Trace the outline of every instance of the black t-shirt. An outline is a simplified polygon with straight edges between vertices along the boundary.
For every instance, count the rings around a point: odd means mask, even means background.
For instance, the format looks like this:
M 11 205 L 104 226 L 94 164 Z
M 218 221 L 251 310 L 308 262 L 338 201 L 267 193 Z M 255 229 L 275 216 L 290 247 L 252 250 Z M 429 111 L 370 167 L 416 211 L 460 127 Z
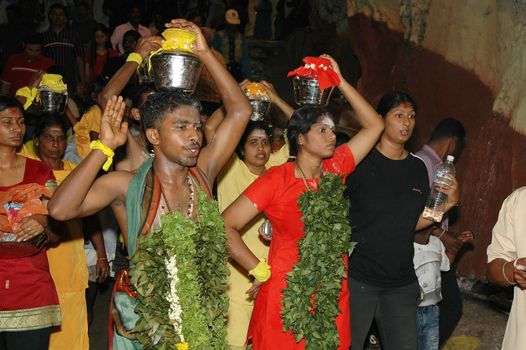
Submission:
M 414 250 L 413 245 L 416 225 L 429 194 L 429 188 L 427 171 L 423 161 L 411 154 L 402 160 L 393 160 L 386 157 L 374 148 L 348 178 L 346 184 L 351 206 L 350 215 L 352 234 L 351 240 L 358 243 L 349 260 L 349 276 L 356 280 L 378 287 L 400 287 L 413 283 L 416 279 L 413 263 Z

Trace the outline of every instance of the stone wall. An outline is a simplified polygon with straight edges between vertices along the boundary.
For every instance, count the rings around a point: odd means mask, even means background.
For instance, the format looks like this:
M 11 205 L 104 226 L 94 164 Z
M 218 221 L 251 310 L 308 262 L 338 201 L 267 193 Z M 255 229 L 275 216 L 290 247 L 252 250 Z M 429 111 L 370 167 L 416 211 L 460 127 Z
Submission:
M 462 204 L 456 221 L 452 228 L 456 230 L 471 229 L 475 234 L 474 248 L 463 256 L 459 264 L 459 272 L 464 275 L 473 274 L 478 278 L 484 278 L 486 269 L 486 248 L 491 239 L 491 230 L 496 220 L 501 203 L 512 190 L 526 184 L 526 69 L 522 68 L 526 50 L 526 5 L 520 5 L 521 1 L 499 1 L 479 0 L 475 1 L 419 0 L 355 0 L 349 4 L 349 25 L 352 44 L 361 65 L 362 75 L 358 85 L 369 100 L 376 103 L 382 94 L 392 89 L 408 90 L 418 103 L 417 130 L 411 146 L 416 150 L 428 139 L 434 126 L 444 117 L 453 116 L 462 121 L 467 131 L 467 146 L 457 165 L 462 194 Z

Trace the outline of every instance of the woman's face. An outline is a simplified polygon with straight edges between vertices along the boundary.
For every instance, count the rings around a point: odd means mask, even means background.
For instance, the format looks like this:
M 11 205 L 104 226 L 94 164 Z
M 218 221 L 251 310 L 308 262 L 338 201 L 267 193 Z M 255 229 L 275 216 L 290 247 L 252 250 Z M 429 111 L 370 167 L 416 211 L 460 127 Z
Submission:
M 243 153 L 244 157 L 243 161 L 249 166 L 256 167 L 264 167 L 268 160 L 271 152 L 270 140 L 267 134 L 264 130 L 258 129 L 254 129 L 249 135 L 243 146 Z
M 389 110 L 385 117 L 385 128 L 382 137 L 387 139 L 394 143 L 403 144 L 408 141 L 412 134 L 416 123 L 416 113 L 413 107 L 410 103 L 403 103 Z
M 299 140 L 301 152 L 307 152 L 323 159 L 329 158 L 333 156 L 335 149 L 336 142 L 335 125 L 332 119 L 328 116 L 323 116 L 315 123 L 311 127 L 309 131 L 305 134 L 300 135 Z
M 22 145 L 23 139 L 25 132 L 25 126 L 24 117 L 21 111 L 15 107 L 7 108 L 0 112 L 0 144 L 5 146 L 12 147 L 18 147 Z
M 99 30 L 97 30 L 94 35 L 94 38 L 97 45 L 105 45 L 108 41 L 108 36 L 103 31 Z
M 50 159 L 61 160 L 64 156 L 66 145 L 66 136 L 64 131 L 61 126 L 56 125 L 52 125 L 44 129 L 44 130 L 40 136 L 34 140 L 35 145 L 38 149 L 41 158 L 46 159 Z

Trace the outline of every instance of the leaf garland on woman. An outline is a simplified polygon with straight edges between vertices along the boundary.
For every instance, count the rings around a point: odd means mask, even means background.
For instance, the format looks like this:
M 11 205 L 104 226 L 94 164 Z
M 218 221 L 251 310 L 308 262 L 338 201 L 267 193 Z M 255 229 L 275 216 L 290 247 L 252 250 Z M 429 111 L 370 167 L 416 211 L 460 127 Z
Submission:
M 335 320 L 340 311 L 338 302 L 342 284 L 342 279 L 347 277 L 346 266 L 343 255 L 349 253 L 351 246 L 350 242 L 351 228 L 348 220 L 349 202 L 343 198 L 344 185 L 342 183 L 342 177 L 335 174 L 326 174 L 321 177 L 317 192 L 309 189 L 300 196 L 298 203 L 304 224 L 304 230 L 305 236 L 298 241 L 299 260 L 287 275 L 287 286 L 283 291 L 283 308 L 281 313 L 284 324 L 284 331 L 291 330 L 296 336 L 296 342 L 306 339 L 306 350 L 329 349 L 335 349 L 340 345 Z
M 137 291 L 137 305 L 134 310 L 139 316 L 134 332 L 138 333 L 137 340 L 143 345 L 143 349 L 206 349 L 219 350 L 228 349 L 225 339 L 226 333 L 226 317 L 228 309 L 228 300 L 226 296 L 226 288 L 228 279 L 226 238 L 224 230 L 224 225 L 219 213 L 217 202 L 210 200 L 204 192 L 199 191 L 197 204 L 198 216 L 197 222 L 187 218 L 181 212 L 172 212 L 161 217 L 162 230 L 157 230 L 141 238 L 140 246 L 132 260 L 132 282 Z M 175 261 L 176 276 L 175 287 L 179 305 L 172 305 L 168 300 L 171 291 L 171 272 L 166 267 Z M 180 308 L 180 321 L 170 319 L 170 313 L 175 308 Z

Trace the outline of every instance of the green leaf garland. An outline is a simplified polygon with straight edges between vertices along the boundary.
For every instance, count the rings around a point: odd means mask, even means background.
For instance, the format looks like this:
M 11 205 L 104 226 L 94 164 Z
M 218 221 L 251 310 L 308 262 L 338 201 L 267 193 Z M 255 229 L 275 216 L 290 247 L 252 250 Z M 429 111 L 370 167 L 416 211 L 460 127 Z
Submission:
M 228 298 L 225 293 L 228 279 L 226 236 L 223 222 L 219 213 L 217 202 L 209 199 L 203 191 L 199 191 L 197 204 L 198 216 L 197 222 L 187 218 L 180 212 L 173 212 L 162 216 L 162 230 L 157 230 L 141 238 L 140 246 L 132 260 L 131 280 L 137 291 L 137 304 L 135 311 L 139 316 L 134 332 L 138 333 L 138 341 L 143 345 L 143 349 L 181 349 L 182 340 L 175 330 L 172 322 L 169 317 L 170 304 L 166 298 L 171 288 L 165 261 L 172 256 L 176 257 L 177 274 L 178 280 L 176 287 L 181 309 L 182 329 L 184 340 L 190 350 L 227 350 L 226 338 L 226 320 L 228 309 Z
M 287 288 L 283 289 L 283 308 L 281 313 L 284 324 L 284 331 L 291 330 L 296 337 L 297 343 L 302 339 L 306 339 L 306 350 L 335 349 L 339 346 L 339 338 L 335 322 L 336 317 L 339 313 L 339 298 L 343 278 L 347 277 L 346 268 L 343 257 L 350 252 L 350 246 L 351 228 L 348 220 L 349 202 L 343 198 L 344 185 L 342 183 L 342 177 L 334 174 L 326 174 L 321 177 L 317 192 L 309 189 L 299 197 L 298 203 L 304 224 L 305 236 L 299 240 L 299 260 L 287 275 Z

